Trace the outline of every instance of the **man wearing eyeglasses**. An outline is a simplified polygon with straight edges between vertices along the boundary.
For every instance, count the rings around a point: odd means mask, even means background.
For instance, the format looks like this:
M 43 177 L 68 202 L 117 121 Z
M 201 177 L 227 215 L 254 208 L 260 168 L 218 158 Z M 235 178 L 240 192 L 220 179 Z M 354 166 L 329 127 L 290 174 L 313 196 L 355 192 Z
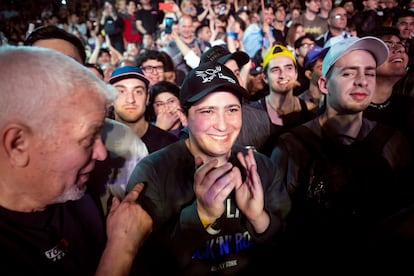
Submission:
M 304 64 L 304 60 L 306 55 L 315 45 L 315 39 L 313 35 L 311 34 L 304 34 L 306 35 L 300 37 L 296 40 L 294 44 L 295 48 L 295 54 L 297 65 L 297 69 L 298 75 L 297 80 L 299 81 L 300 85 L 294 89 L 294 95 L 298 95 L 302 93 L 309 88 L 309 80 L 306 76 L 305 73 Z
M 146 50 L 138 55 L 137 60 L 137 67 L 139 67 L 149 82 L 149 87 L 153 86 L 156 83 L 164 80 L 164 62 L 163 58 L 158 50 Z
M 388 46 L 389 52 L 388 58 L 376 69 L 376 87 L 375 92 L 370 104 L 364 111 L 364 116 L 372 120 L 378 121 L 396 128 L 406 135 L 409 141 L 414 141 L 414 98 L 398 93 L 398 90 L 404 88 L 404 83 L 407 85 L 407 82 L 401 82 L 399 86 L 395 84 L 407 76 L 407 66 L 409 58 L 407 54 L 406 44 L 400 38 L 398 29 L 391 27 L 384 27 L 374 35 L 381 39 Z
M 323 47 L 327 41 L 333 37 L 340 38 L 346 38 L 352 35 L 346 30 L 347 22 L 347 13 L 344 8 L 340 6 L 335 6 L 329 13 L 328 20 L 327 18 L 328 31 L 327 31 L 316 38 L 316 44 Z

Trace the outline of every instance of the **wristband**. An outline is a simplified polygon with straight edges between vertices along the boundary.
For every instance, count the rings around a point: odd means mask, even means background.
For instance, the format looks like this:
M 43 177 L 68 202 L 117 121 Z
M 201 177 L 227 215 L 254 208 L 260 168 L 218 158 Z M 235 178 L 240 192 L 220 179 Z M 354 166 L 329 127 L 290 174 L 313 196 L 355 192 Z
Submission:
M 235 40 L 237 40 L 238 34 L 234 32 L 226 32 L 226 36 L 229 37 L 231 37 Z

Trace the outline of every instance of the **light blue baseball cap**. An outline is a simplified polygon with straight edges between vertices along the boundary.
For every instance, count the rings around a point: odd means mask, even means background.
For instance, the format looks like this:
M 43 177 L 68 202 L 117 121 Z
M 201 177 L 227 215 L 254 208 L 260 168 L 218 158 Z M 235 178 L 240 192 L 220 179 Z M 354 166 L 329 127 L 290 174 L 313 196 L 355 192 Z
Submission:
M 330 40 L 323 48 L 330 48 L 323 59 L 322 68 L 322 75 L 325 77 L 328 72 L 335 62 L 343 56 L 348 53 L 355 50 L 364 50 L 368 51 L 372 54 L 376 61 L 376 65 L 377 67 L 383 63 L 388 57 L 389 50 L 387 46 L 381 39 L 371 36 L 361 37 L 363 38 L 356 37 L 352 37 L 341 39 L 338 41 L 332 40 L 333 42 L 329 44 Z

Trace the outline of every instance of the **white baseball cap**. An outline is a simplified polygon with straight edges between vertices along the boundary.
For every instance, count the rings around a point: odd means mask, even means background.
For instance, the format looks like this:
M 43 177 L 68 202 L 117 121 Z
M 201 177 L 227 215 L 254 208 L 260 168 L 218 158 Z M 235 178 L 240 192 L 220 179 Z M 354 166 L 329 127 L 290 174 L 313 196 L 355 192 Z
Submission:
M 329 47 L 329 49 L 325 56 L 323 60 L 322 69 L 322 75 L 325 77 L 327 73 L 335 62 L 343 56 L 348 53 L 355 50 L 365 50 L 370 52 L 375 58 L 377 67 L 383 63 L 388 57 L 389 50 L 387 46 L 381 39 L 371 36 L 368 36 L 360 38 L 356 37 L 351 37 L 342 39 L 338 41 L 330 43 L 328 42 L 324 47 Z

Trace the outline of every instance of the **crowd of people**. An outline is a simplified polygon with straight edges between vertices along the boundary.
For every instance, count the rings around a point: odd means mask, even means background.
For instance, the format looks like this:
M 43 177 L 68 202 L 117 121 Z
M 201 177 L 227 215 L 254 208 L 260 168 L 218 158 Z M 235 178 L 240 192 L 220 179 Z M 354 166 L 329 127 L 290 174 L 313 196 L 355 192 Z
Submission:
M 7 3 L 1 15 L 0 78 L 0 139 L 0 190 L 0 255 L 8 275 L 36 274 L 47 275 L 161 275 L 167 270 L 171 275 L 228 275 L 275 274 L 275 266 L 281 271 L 300 272 L 306 266 L 308 272 L 329 272 L 338 267 L 362 267 L 380 271 L 386 267 L 408 268 L 411 260 L 403 253 L 414 245 L 414 1 L 384 0 L 309 0 L 297 1 L 189 0 L 156 2 L 149 0 L 104 0 L 100 1 L 47 2 L 33 10 L 40 12 L 35 16 L 13 9 L 14 2 Z

